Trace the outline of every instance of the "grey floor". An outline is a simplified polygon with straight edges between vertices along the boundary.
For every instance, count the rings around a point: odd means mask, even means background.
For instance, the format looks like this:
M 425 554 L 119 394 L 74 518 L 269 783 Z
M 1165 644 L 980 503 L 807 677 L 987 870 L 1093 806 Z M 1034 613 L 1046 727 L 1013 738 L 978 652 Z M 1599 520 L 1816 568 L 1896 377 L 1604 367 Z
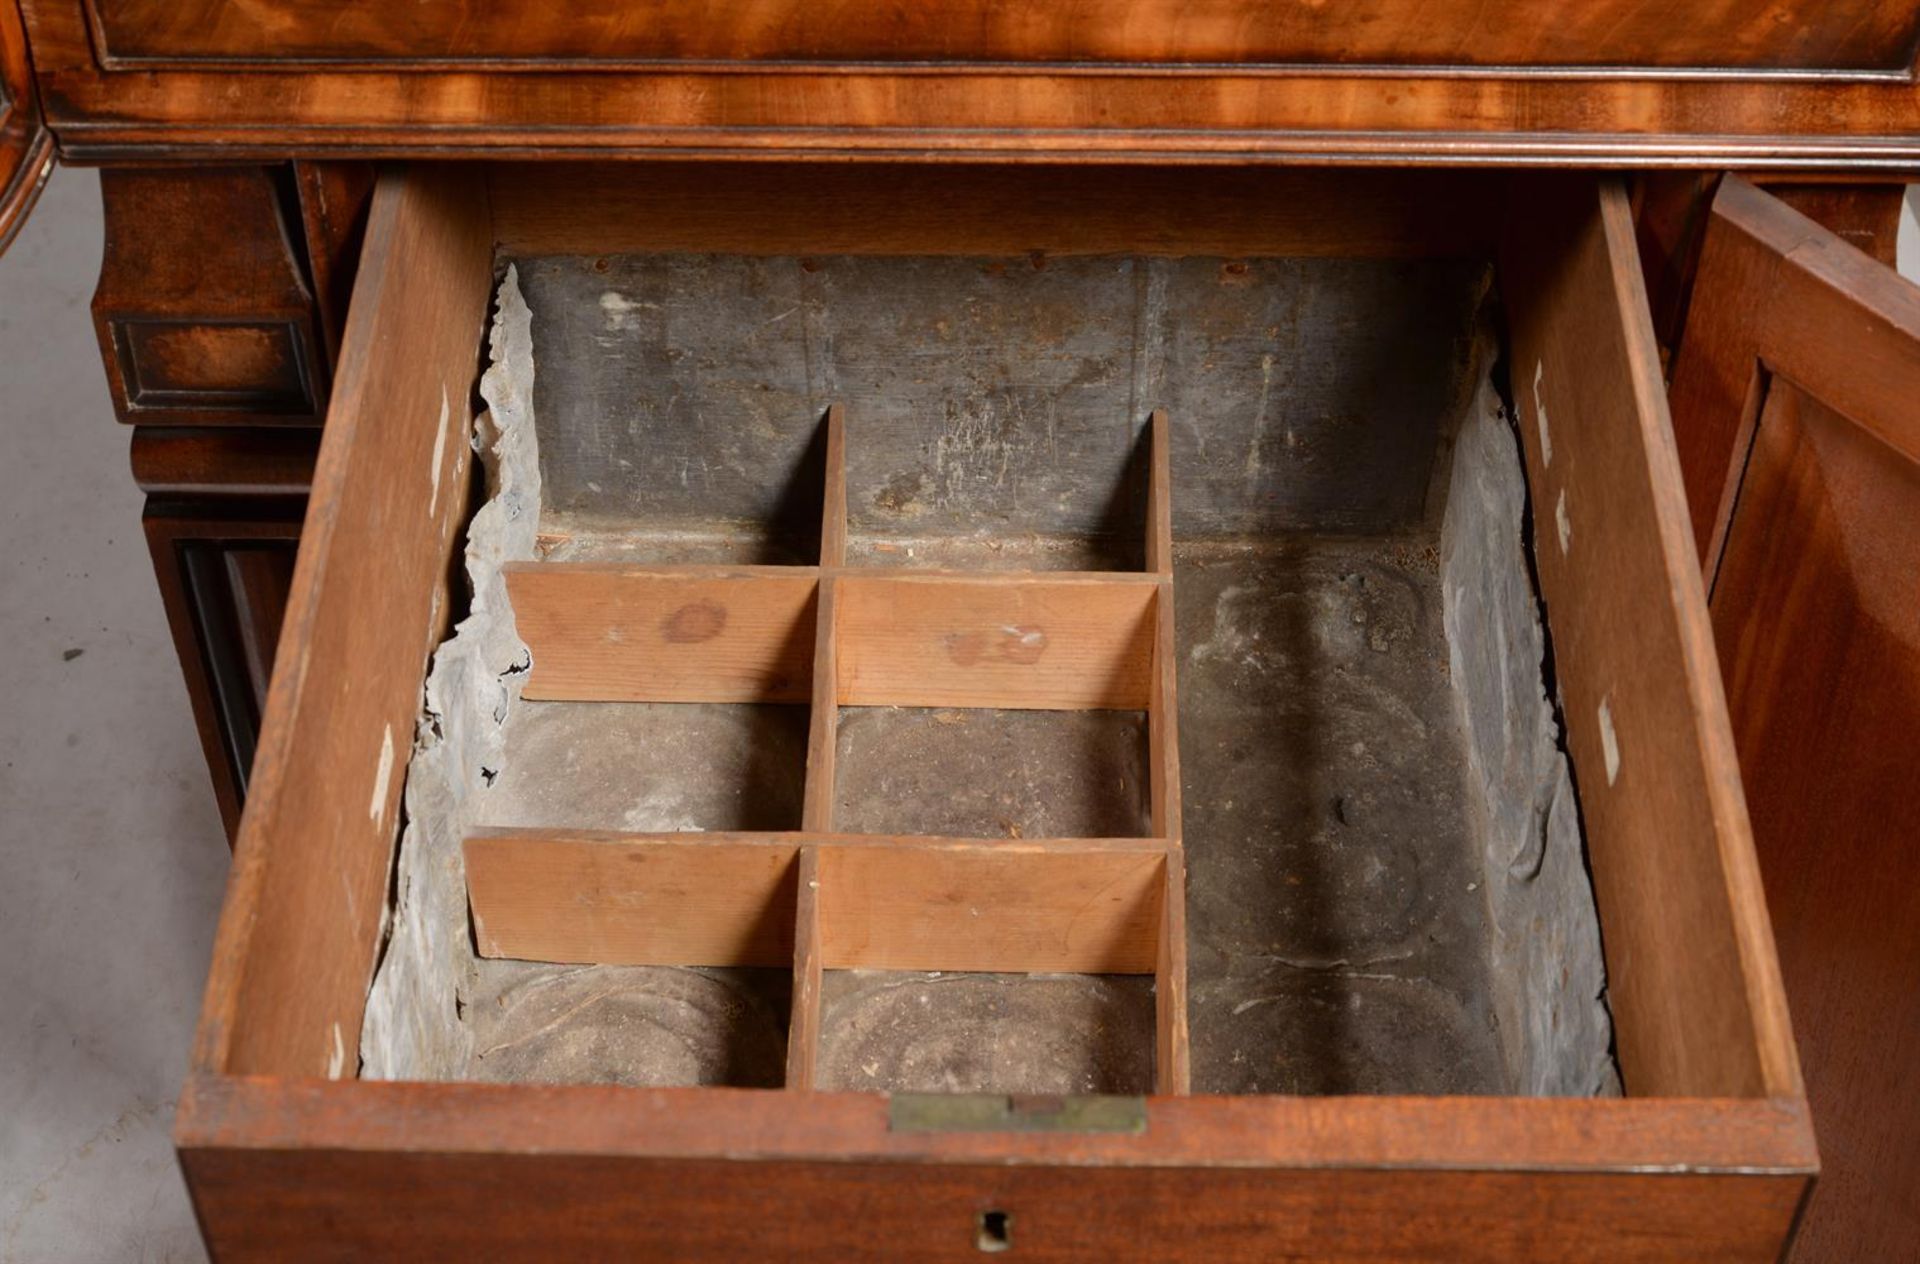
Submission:
M 0 1261 L 204 1259 L 168 1141 L 228 856 L 139 528 L 140 500 L 127 471 L 127 432 L 113 422 L 86 306 L 99 266 L 100 221 L 97 181 L 90 172 L 60 170 L 0 266 L 0 642 L 0 998 Z M 1901 238 L 1902 271 L 1916 276 L 1920 239 L 1910 200 Z
M 101 241 L 98 181 L 93 172 L 60 170 L 0 265 L 0 666 L 0 1004 L 0 1261 L 204 1259 L 168 1139 L 227 866 L 227 850 L 140 528 L 141 499 L 127 469 L 128 432 L 114 421 L 88 313 Z

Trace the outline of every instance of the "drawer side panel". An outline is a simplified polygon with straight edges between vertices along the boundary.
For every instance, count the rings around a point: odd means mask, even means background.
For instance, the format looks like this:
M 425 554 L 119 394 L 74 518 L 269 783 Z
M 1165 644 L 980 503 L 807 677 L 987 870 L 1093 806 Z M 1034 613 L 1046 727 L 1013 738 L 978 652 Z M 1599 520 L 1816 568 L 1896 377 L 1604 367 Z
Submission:
M 1515 185 L 1515 212 L 1502 254 L 1502 281 L 1512 325 L 1512 383 L 1527 468 L 1537 559 L 1600 912 L 1620 1065 L 1627 1093 L 1639 1095 L 1799 1096 L 1800 1082 L 1687 513 L 1625 191 L 1618 183 L 1571 179 Z
M 483 187 L 469 174 L 443 168 L 403 170 L 386 177 L 376 196 L 337 383 L 324 434 L 220 929 L 195 1054 L 197 1066 L 246 1073 L 336 1077 L 353 1074 L 364 1002 L 379 943 L 398 813 L 428 655 L 443 631 L 449 554 L 464 514 L 471 393 L 491 277 L 491 234 Z

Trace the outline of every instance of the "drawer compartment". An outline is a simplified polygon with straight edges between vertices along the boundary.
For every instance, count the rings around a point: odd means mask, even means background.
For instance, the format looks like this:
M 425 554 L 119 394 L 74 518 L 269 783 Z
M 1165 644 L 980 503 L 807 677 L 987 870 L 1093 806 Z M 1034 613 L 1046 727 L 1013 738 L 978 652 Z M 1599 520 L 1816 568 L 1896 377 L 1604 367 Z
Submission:
M 1587 181 L 1242 172 L 1144 174 L 1139 201 L 1115 209 L 1115 172 L 716 169 L 399 169 L 378 194 L 178 1137 L 191 1187 L 216 1250 L 465 1249 L 512 1256 L 595 1250 L 972 1253 L 1200 1255 L 1774 1257 L 1815 1168 L 1621 191 Z M 1287 217 L 1298 197 L 1353 204 L 1350 222 Z M 1131 1196 L 1141 1211 L 1124 1229 L 1093 1209 Z

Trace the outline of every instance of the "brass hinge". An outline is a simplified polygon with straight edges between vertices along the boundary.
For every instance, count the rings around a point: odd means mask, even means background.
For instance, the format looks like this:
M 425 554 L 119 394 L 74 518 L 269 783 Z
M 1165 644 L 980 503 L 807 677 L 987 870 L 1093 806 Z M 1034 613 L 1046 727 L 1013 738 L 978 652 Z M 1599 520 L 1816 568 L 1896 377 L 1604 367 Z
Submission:
M 1143 1096 L 1095 1095 L 1067 1096 L 905 1093 L 891 1095 L 888 1127 L 895 1132 L 1064 1132 L 1144 1134 L 1147 1130 L 1146 1100 Z

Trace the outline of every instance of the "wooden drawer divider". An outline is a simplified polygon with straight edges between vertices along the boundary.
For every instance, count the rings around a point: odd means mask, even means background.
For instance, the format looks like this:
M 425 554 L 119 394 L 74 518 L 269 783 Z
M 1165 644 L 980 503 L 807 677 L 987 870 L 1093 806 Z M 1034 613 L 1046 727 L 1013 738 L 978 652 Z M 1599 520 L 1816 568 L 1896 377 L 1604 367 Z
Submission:
M 1144 573 L 1014 572 L 962 573 L 846 564 L 845 411 L 836 403 L 826 414 L 826 482 L 817 567 L 513 563 L 506 572 L 517 624 L 533 655 L 525 697 L 579 701 L 811 703 L 802 829 L 797 832 L 637 834 L 525 828 L 475 831 L 464 846 L 476 938 L 483 955 L 561 962 L 706 966 L 789 966 L 795 971 L 786 1083 L 795 1090 L 813 1089 L 823 968 L 1153 974 L 1156 979 L 1156 1090 L 1185 1094 L 1188 1071 L 1168 428 L 1164 412 L 1151 416 Z M 976 839 L 836 833 L 834 765 L 840 707 L 872 706 L 1143 710 L 1148 714 L 1150 837 L 1130 839 Z

